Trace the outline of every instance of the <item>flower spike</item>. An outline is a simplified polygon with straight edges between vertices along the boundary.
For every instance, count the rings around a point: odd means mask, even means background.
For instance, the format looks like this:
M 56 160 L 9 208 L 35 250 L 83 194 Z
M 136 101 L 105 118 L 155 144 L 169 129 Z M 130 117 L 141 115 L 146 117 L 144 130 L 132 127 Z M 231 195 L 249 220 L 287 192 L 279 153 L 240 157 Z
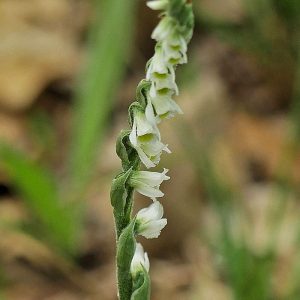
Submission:
M 191 3 L 187 0 L 149 0 L 146 5 L 152 9 L 162 11 L 160 15 L 161 19 L 151 36 L 156 42 L 154 55 L 147 63 L 145 77 L 137 87 L 136 100 L 129 108 L 129 120 L 130 130 L 122 132 L 117 142 L 117 154 L 122 159 L 123 172 L 117 176 L 113 182 L 111 200 L 114 210 L 117 240 L 117 264 L 119 300 L 150 300 L 149 259 L 141 244 L 136 242 L 136 235 L 140 235 L 148 239 L 157 238 L 167 223 L 167 219 L 163 218 L 164 210 L 162 204 L 156 199 L 165 196 L 160 189 L 161 184 L 170 178 L 167 174 L 168 170 L 164 168 L 163 172 L 156 172 L 140 170 L 141 163 L 148 169 L 158 165 L 163 152 L 170 153 L 168 147 L 162 140 L 158 125 L 161 121 L 182 113 L 181 109 L 174 99 L 179 93 L 175 73 L 177 66 L 187 62 L 187 47 L 192 35 L 194 22 Z M 153 203 L 137 212 L 136 216 L 132 216 L 134 190 L 151 199 Z

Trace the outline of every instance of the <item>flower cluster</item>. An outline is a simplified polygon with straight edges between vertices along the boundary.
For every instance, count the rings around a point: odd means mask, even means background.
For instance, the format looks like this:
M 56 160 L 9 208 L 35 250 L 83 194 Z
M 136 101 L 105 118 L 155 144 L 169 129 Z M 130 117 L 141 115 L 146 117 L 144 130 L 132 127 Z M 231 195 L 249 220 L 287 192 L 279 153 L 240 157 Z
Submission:
M 170 153 L 168 146 L 161 142 L 161 137 L 157 126 L 163 119 L 170 118 L 177 114 L 183 113 L 178 105 L 173 99 L 173 95 L 178 95 L 178 88 L 175 79 L 175 69 L 178 64 L 182 64 L 187 62 L 187 44 L 191 34 L 183 34 L 182 26 L 175 18 L 168 14 L 169 4 L 169 0 L 154 0 L 147 3 L 148 6 L 153 9 L 161 9 L 166 10 L 160 22 L 153 32 L 152 36 L 157 42 L 154 55 L 147 64 L 146 79 L 151 84 L 147 92 L 147 97 L 144 111 L 137 110 L 133 117 L 133 124 L 130 136 L 130 141 L 132 145 L 136 150 L 143 164 L 148 168 L 156 166 L 159 162 L 162 151 Z
M 172 15 L 175 4 L 178 12 L 187 13 L 184 9 L 187 5 L 185 0 L 176 1 L 168 0 L 153 0 L 146 3 L 149 7 L 155 10 L 162 10 L 161 19 L 158 25 L 154 30 L 151 37 L 157 42 L 154 55 L 148 62 L 146 70 L 146 81 L 149 83 L 144 94 L 144 102 L 142 107 L 134 109 L 131 117 L 132 128 L 129 137 L 130 144 L 136 151 L 140 160 L 147 169 L 154 167 L 159 163 L 161 155 L 163 151 L 170 153 L 168 146 L 161 141 L 161 137 L 158 126 L 161 121 L 183 113 L 178 105 L 172 98 L 179 93 L 175 78 L 175 70 L 177 65 L 187 63 L 187 45 L 190 39 L 192 28 Z M 162 204 L 155 199 L 164 195 L 159 188 L 161 183 L 169 178 L 166 174 L 168 170 L 164 169 L 162 173 L 146 171 L 133 171 L 129 180 L 129 185 L 138 192 L 152 199 L 153 203 L 149 207 L 141 209 L 136 215 L 135 232 L 147 238 L 157 238 L 160 234 L 161 230 L 166 226 L 167 221 L 163 216 L 163 209 Z M 134 256 L 131 265 L 131 271 L 133 278 L 138 271 L 144 269 L 149 270 L 149 262 L 147 254 L 145 253 L 141 244 L 137 243 Z

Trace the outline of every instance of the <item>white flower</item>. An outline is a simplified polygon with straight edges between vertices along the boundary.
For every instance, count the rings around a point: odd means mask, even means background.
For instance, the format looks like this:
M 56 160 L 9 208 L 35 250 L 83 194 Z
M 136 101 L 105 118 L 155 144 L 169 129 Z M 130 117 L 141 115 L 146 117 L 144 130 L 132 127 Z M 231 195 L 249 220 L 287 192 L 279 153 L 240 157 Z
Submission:
M 137 228 L 137 233 L 149 239 L 153 238 L 157 238 L 160 234 L 162 229 L 166 226 L 167 222 L 167 218 L 162 218 L 164 212 L 163 210 L 163 206 L 157 201 L 153 203 L 148 207 L 140 210 L 137 214 L 136 220 Z
M 167 119 L 172 117 L 177 114 L 183 114 L 183 113 L 181 109 L 177 103 L 171 98 L 172 96 L 172 91 L 167 91 L 164 93 L 156 92 L 155 90 L 151 90 L 149 94 L 148 93 L 149 100 L 152 104 L 158 117 L 157 123 L 158 122 L 159 122 L 163 119 Z
M 155 201 L 157 197 L 162 197 L 165 195 L 164 194 L 159 188 L 162 182 L 171 178 L 165 174 L 169 171 L 166 169 L 161 173 L 157 172 L 141 171 L 135 171 L 131 176 L 129 180 L 129 184 L 133 187 L 141 194 L 151 198 L 151 199 Z
M 130 141 L 132 145 L 136 150 L 142 162 L 146 167 L 146 168 L 150 168 L 155 166 L 159 163 L 161 154 L 163 150 L 164 151 L 170 153 L 170 151 L 167 146 L 160 142 L 156 136 L 154 135 L 147 135 L 142 137 L 138 137 L 136 136 L 134 131 L 133 131 L 130 136 Z
M 160 22 L 153 32 L 151 37 L 161 43 L 162 51 L 163 53 L 159 57 L 163 57 L 166 63 L 170 63 L 174 65 L 178 64 L 182 64 L 187 62 L 187 54 L 186 56 L 187 48 L 187 43 L 183 36 L 178 32 L 177 22 L 173 18 L 165 16 Z
M 178 94 L 178 89 L 177 85 L 175 81 L 175 73 L 173 65 L 167 61 L 163 51 L 161 47 L 156 47 L 155 53 L 148 66 L 146 76 L 147 80 L 151 81 L 151 90 L 163 91 L 167 89 L 167 90 L 171 90 Z
M 159 163 L 160 158 L 162 151 L 170 152 L 167 146 L 160 141 L 160 133 L 157 127 L 155 122 L 153 108 L 149 106 L 145 115 L 143 112 L 137 111 L 134 115 L 134 120 L 132 130 L 129 136 L 129 139 L 132 145 L 136 150 L 143 164 L 148 168 L 153 167 Z M 149 118 L 150 120 L 146 119 Z
M 174 65 L 187 63 L 187 53 L 186 55 L 187 49 L 187 44 L 184 38 L 179 34 L 174 32 L 172 36 L 170 36 L 162 42 L 162 46 L 163 54 L 167 62 Z
M 157 79 L 164 78 L 169 72 L 168 65 L 165 59 L 164 54 L 161 47 L 156 47 L 154 56 L 152 58 L 148 67 L 146 75 L 146 79 L 149 80 L 150 80 L 156 77 Z
M 177 96 L 179 93 L 178 88 L 174 78 L 173 77 L 172 72 L 165 74 L 165 76 L 158 79 L 159 78 L 153 78 L 151 83 L 152 83 L 150 88 L 152 91 L 155 90 L 158 92 L 160 92 L 165 93 L 165 92 L 170 90 L 174 92 Z
M 174 31 L 177 25 L 177 23 L 173 18 L 166 16 L 165 17 L 161 19 L 161 20 L 154 30 L 151 36 L 154 39 L 159 42 L 164 40 L 173 34 Z
M 143 271 L 143 269 L 144 267 L 146 271 L 149 272 L 150 266 L 149 259 L 147 254 L 144 250 L 141 244 L 137 242 L 135 252 L 133 258 L 131 262 L 130 271 L 133 277 L 135 277 L 138 273 Z
M 154 0 L 152 1 L 148 1 L 147 4 L 148 7 L 154 10 L 165 10 L 167 8 L 168 4 L 168 0 Z

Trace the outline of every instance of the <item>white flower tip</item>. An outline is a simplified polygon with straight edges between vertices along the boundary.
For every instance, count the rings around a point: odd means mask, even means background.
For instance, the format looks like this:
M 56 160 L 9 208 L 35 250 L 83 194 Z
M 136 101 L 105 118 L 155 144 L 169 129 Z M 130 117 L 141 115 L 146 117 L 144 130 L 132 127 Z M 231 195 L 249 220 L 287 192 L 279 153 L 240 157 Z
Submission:
M 154 0 L 152 1 L 148 1 L 147 4 L 148 7 L 154 10 L 163 10 L 167 8 L 168 4 L 168 0 Z
M 153 203 L 149 206 L 152 207 L 157 211 L 159 211 L 161 215 L 160 218 L 162 217 L 163 213 L 163 208 L 162 204 L 158 201 L 157 201 Z
M 156 198 L 160 198 L 164 196 L 164 193 L 162 191 L 158 190 L 156 196 L 154 198 L 156 201 Z
M 159 201 L 156 201 L 149 206 L 149 207 L 141 209 L 137 214 L 137 221 L 139 222 L 143 222 L 145 223 L 154 220 L 159 220 L 163 215 L 163 207 Z
M 166 175 L 169 170 L 169 169 L 164 168 L 163 172 L 162 173 L 164 176 L 164 180 L 169 180 L 170 178 L 170 177 Z
M 132 273 L 134 277 L 138 272 L 142 270 L 142 266 L 143 267 L 145 268 L 147 272 L 149 272 L 150 266 L 148 255 L 144 250 L 141 244 L 137 242 L 135 252 L 133 258 L 131 262 L 131 268 L 130 266 L 131 273 Z
M 150 264 L 148 254 L 146 251 L 144 254 L 144 266 L 147 272 L 149 272 L 150 268 Z
M 171 151 L 168 147 L 168 145 L 164 145 L 166 146 L 162 149 L 169 154 L 172 153 Z
M 166 181 L 170 179 L 170 177 L 166 175 L 164 175 L 163 180 L 164 181 Z

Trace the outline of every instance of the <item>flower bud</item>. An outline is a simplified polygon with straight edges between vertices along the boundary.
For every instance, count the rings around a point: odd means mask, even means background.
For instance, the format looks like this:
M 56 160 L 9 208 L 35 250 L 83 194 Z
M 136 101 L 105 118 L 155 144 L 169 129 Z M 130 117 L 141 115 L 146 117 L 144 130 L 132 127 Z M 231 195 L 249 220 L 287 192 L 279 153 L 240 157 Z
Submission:
M 148 255 L 144 250 L 141 244 L 137 242 L 135 252 L 133 258 L 131 262 L 130 271 L 133 277 L 137 277 L 136 276 L 138 273 L 143 271 L 143 267 L 148 273 L 149 271 L 150 265 Z

